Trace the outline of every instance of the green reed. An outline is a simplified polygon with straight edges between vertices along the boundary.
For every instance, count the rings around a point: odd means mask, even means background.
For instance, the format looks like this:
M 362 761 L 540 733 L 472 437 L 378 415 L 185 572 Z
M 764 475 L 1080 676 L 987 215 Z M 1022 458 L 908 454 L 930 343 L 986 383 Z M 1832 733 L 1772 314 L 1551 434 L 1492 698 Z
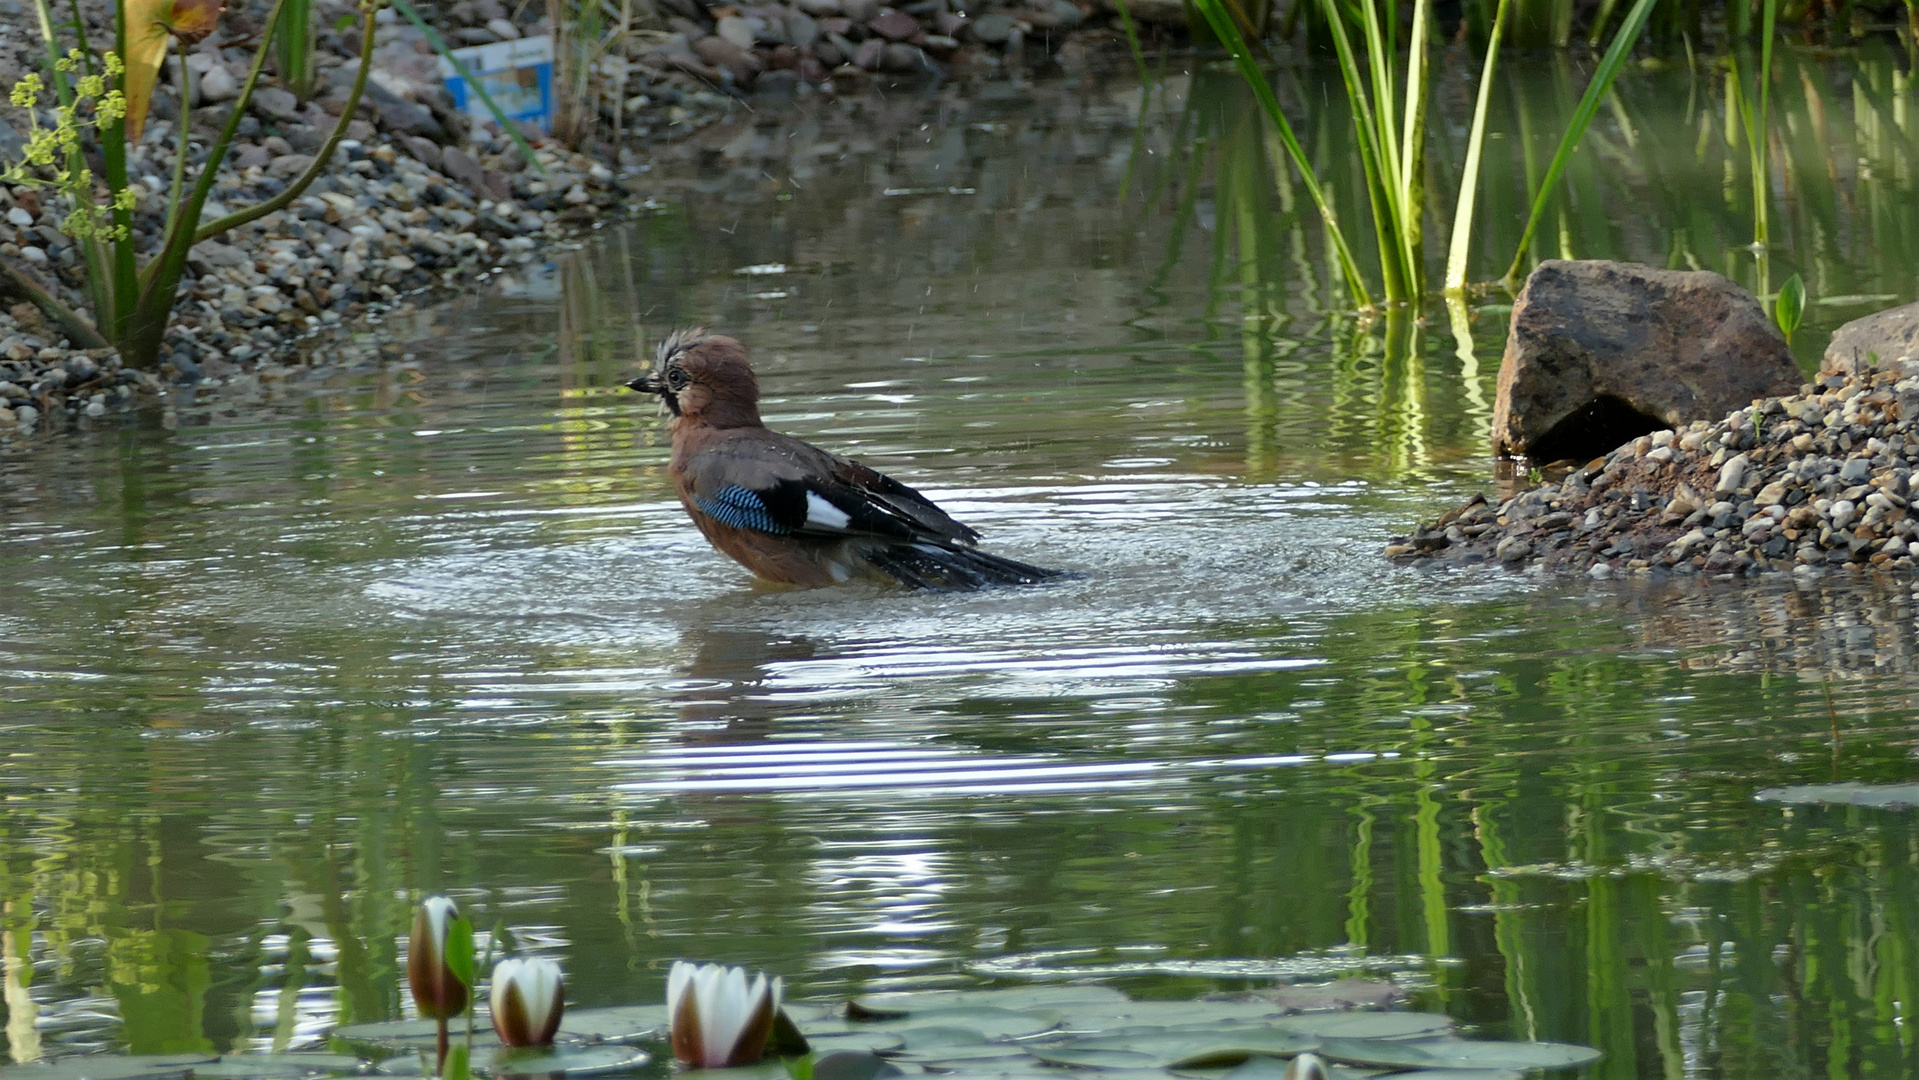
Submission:
M 309 98 L 317 87 L 317 71 L 315 63 L 315 36 L 313 32 L 313 0 L 287 0 L 282 7 L 275 28 L 274 43 L 277 78 L 283 87 L 302 100 Z
M 1380 262 L 1380 281 L 1387 305 L 1420 302 L 1426 294 L 1424 220 L 1428 211 L 1426 118 L 1434 74 L 1429 58 L 1433 19 L 1428 0 L 1415 0 L 1402 61 L 1398 47 L 1399 13 L 1392 0 L 1369 0 L 1347 7 L 1334 0 L 1318 0 L 1351 112 Z M 1512 280 L 1526 261 L 1534 233 L 1552 202 L 1555 189 L 1643 30 L 1657 0 L 1636 0 L 1621 22 L 1560 139 L 1559 146 L 1538 183 L 1529 183 L 1531 211 L 1507 277 Z M 1224 0 L 1195 0 L 1196 6 L 1229 52 L 1292 156 L 1336 246 L 1356 307 L 1370 308 L 1370 291 L 1359 278 L 1348 242 L 1317 177 Z M 1456 295 L 1465 290 L 1491 86 L 1498 67 L 1498 48 L 1510 14 L 1529 0 L 1504 0 L 1495 8 L 1466 153 L 1467 166 L 1455 206 L 1445 288 Z

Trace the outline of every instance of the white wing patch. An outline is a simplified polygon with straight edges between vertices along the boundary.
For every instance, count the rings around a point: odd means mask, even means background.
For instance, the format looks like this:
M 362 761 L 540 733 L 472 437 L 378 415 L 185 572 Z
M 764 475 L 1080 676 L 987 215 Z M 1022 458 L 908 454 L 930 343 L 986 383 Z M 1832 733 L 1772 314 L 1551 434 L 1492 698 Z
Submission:
M 850 521 L 849 515 L 815 492 L 808 491 L 806 498 L 806 517 L 803 526 L 809 529 L 843 531 Z

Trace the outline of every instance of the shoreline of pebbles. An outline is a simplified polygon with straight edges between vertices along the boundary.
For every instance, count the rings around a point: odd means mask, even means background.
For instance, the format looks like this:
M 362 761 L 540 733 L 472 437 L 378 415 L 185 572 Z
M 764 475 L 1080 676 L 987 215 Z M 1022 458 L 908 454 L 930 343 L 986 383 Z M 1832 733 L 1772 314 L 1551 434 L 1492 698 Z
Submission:
M 19 297 L 0 298 L 0 451 L 37 432 L 67 429 L 182 388 L 192 394 L 224 386 L 240 391 L 397 356 L 397 350 L 350 340 L 425 291 L 458 288 L 501 268 L 543 259 L 552 245 L 576 240 L 604 221 L 650 205 L 636 181 L 644 146 L 681 142 L 740 107 L 744 91 L 828 93 L 884 71 L 926 74 L 936 86 L 940 70 L 1009 75 L 1036 60 L 1076 69 L 1111 9 L 1056 0 L 995 0 L 969 17 L 950 12 L 947 0 L 923 0 L 895 9 L 871 0 L 792 0 L 791 6 L 708 7 L 688 1 L 667 3 L 666 29 L 637 34 L 619 109 L 627 139 L 618 146 L 590 137 L 579 154 L 546 139 L 535 143 L 545 176 L 528 165 L 510 138 L 454 110 L 420 30 L 384 17 L 366 95 L 326 173 L 284 210 L 193 247 L 158 370 L 128 370 L 111 350 L 75 350 L 39 311 Z M 263 80 L 220 171 L 203 220 L 272 197 L 303 172 L 340 114 L 357 61 L 357 28 L 320 33 L 318 89 L 307 101 Z M 65 205 L 48 191 L 0 186 L 0 257 L 31 272 L 77 310 L 85 306 L 77 247 L 57 227 Z M 230 3 L 220 31 L 193 49 L 195 142 L 209 144 L 252 57 L 248 40 L 266 10 L 259 0 Z M 156 89 L 146 136 L 128 153 L 144 252 L 157 249 L 180 111 L 169 74 Z M 530 4 L 511 11 L 498 0 L 458 0 L 435 18 L 456 46 L 547 32 L 543 12 Z M 25 34 L 26 0 L 0 0 L 0 82 L 6 86 L 42 62 L 37 35 Z M 17 156 L 23 116 L 0 98 L 0 157 Z M 350 0 L 316 0 L 322 27 L 358 9 Z M 86 9 L 96 35 L 106 34 L 106 7 Z
M 1762 399 L 1725 417 L 1642 436 L 1566 475 L 1495 504 L 1480 495 L 1387 546 L 1385 554 L 1397 562 L 1448 565 L 1490 564 L 1555 572 L 1583 572 L 1596 579 L 1642 574 L 1758 575 L 1769 572 L 1817 573 L 1829 570 L 1912 569 L 1919 554 L 1919 518 L 1909 506 L 1919 454 L 1919 377 L 1895 368 L 1821 377 L 1792 396 Z

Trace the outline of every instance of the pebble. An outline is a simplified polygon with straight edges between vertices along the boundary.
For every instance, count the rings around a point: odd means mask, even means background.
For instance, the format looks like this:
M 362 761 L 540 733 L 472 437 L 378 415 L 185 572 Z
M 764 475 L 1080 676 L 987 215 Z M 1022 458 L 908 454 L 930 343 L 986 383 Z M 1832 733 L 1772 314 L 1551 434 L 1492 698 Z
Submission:
M 1643 435 L 1583 468 L 1494 504 L 1480 495 L 1388 546 L 1392 558 L 1578 570 L 1597 580 L 1642 573 L 1758 574 L 1768 572 L 1822 573 L 1835 568 L 1912 570 L 1919 541 L 1919 518 L 1908 514 L 1915 467 L 1919 469 L 1919 377 L 1903 378 L 1897 370 L 1877 369 L 1849 378 L 1829 376 L 1791 396 L 1759 400 L 1721 420 Z

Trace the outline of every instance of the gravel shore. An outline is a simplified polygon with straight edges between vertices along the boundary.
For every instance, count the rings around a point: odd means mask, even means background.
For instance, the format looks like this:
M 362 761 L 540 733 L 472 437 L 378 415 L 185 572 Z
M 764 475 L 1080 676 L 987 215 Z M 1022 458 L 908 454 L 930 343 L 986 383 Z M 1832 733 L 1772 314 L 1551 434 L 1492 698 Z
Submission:
M 1755 575 L 1771 571 L 1814 573 L 1831 569 L 1911 569 L 1919 552 L 1919 524 L 1909 509 L 1914 465 L 1919 459 L 1919 376 L 1877 369 L 1853 377 L 1829 376 L 1791 396 L 1763 399 L 1718 421 L 1646 434 L 1552 483 L 1542 484 L 1495 505 L 1479 496 L 1386 547 L 1389 558 L 1455 564 L 1492 563 L 1606 577 L 1651 573 Z
M 635 32 L 620 80 L 621 100 L 601 102 L 602 132 L 574 153 L 551 141 L 537 141 L 537 169 L 507 136 L 454 110 L 422 31 L 400 21 L 382 22 L 366 97 L 324 174 L 286 209 L 194 247 L 157 371 L 126 370 L 110 350 L 77 351 L 30 303 L 0 302 L 0 446 L 100 418 L 175 387 L 250 386 L 377 358 L 378 345 L 353 344 L 345 331 L 370 329 L 387 312 L 430 290 L 457 288 L 515 264 L 547 259 L 553 247 L 646 203 L 638 181 L 652 148 L 677 143 L 750 105 L 742 94 L 844 93 L 878 77 L 936 82 L 951 71 L 991 74 L 1084 63 L 1085 41 L 1066 36 L 1096 11 L 1055 0 L 993 5 L 965 17 L 941 0 L 894 9 L 866 0 L 798 0 L 759 8 L 668 5 L 666 29 Z M 343 109 L 357 61 L 358 30 L 340 21 L 357 7 L 341 0 L 318 1 L 319 37 L 320 90 L 305 101 L 264 80 L 224 162 L 203 221 L 273 196 L 304 172 Z M 0 257 L 32 273 L 78 310 L 85 304 L 78 248 L 57 227 L 67 207 L 44 191 L 0 186 Z M 196 146 L 210 144 L 252 57 L 248 41 L 265 8 L 236 2 L 216 35 L 192 51 L 197 101 L 191 115 Z M 145 251 L 155 250 L 173 164 L 180 102 L 163 79 L 143 141 L 129 154 Z M 545 32 L 544 4 L 509 8 L 493 0 L 461 0 L 444 8 L 421 5 L 452 45 L 482 44 Z M 45 60 L 26 0 L 0 0 L 0 84 L 7 85 Z M 18 110 L 0 103 L 0 157 L 15 156 L 25 121 Z M 107 37 L 104 5 L 87 5 L 96 41 Z M 619 116 L 620 145 L 605 139 L 609 110 Z M 1089 26 L 1081 39 L 1111 33 Z

